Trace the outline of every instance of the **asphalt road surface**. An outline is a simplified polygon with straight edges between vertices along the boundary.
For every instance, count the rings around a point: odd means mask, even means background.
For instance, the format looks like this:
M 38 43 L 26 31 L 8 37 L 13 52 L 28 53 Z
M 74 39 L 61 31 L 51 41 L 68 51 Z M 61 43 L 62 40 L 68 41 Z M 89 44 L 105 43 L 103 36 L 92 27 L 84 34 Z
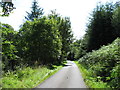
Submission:
M 72 61 L 67 61 L 67 64 L 60 70 L 55 74 L 46 80 L 42 83 L 35 88 L 87 88 L 87 87 L 84 82 L 80 72 L 76 64 Z

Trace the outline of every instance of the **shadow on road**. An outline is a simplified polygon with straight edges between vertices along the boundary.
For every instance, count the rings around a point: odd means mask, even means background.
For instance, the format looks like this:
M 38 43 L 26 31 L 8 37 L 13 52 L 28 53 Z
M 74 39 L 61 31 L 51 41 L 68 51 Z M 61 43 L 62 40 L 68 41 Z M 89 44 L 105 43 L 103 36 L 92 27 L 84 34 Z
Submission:
M 65 66 L 63 67 L 71 66 L 73 65 L 66 64 L 62 66 Z
M 61 66 L 65 67 L 72 66 L 71 64 L 67 64 L 67 61 L 63 61 L 65 62 L 55 63 L 52 65 L 52 64 L 47 66 L 48 69 L 52 70 L 58 67 L 55 66 Z

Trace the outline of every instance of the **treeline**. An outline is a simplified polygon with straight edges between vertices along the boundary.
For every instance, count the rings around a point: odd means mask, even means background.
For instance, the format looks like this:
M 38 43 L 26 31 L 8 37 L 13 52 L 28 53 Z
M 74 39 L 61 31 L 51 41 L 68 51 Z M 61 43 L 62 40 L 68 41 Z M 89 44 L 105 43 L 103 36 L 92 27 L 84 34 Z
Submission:
M 105 83 L 112 88 L 119 88 L 120 86 L 120 52 L 120 38 L 120 5 L 117 1 L 115 4 L 111 3 L 107 3 L 105 4 L 99 3 L 95 9 L 93 11 L 89 20 L 89 24 L 88 22 L 86 33 L 83 38 L 73 43 L 73 49 L 74 59 L 79 59 L 79 63 L 83 65 L 89 72 L 89 78 L 84 79 L 87 81 L 92 81 L 99 82 L 101 81 Z M 96 88 L 98 88 L 97 87 L 93 87 Z M 100 86 L 102 87 L 102 85 Z
M 89 23 L 87 25 L 86 33 L 83 38 L 79 40 L 75 42 L 77 43 L 79 41 L 80 43 L 80 50 L 77 52 L 75 53 L 78 53 L 78 58 L 83 56 L 85 53 L 90 52 L 93 50 L 98 50 L 101 46 L 105 45 L 109 45 L 108 44 L 113 42 L 117 37 L 120 37 L 120 28 L 119 24 L 120 20 L 120 7 L 119 3 L 114 4 L 112 3 L 106 3 L 105 5 L 101 3 L 99 3 L 96 7 L 91 14 L 91 17 L 89 19 Z
M 71 23 L 69 18 L 67 17 L 63 17 L 59 14 L 56 13 L 56 11 L 51 11 L 51 14 L 47 15 L 48 16 L 43 15 L 43 9 L 39 7 L 37 2 L 35 1 L 34 0 L 31 9 L 32 9 L 30 13 L 27 12 L 28 15 L 25 18 L 28 20 L 22 25 L 21 26 L 19 31 L 14 31 L 14 30 L 10 25 L 6 24 L 1 24 L 0 28 L 2 32 L 2 62 L 3 70 L 5 71 L 10 70 L 14 70 L 23 66 L 31 66 L 46 65 L 50 65 L 60 63 L 67 57 L 67 54 L 70 50 L 70 44 L 71 44 L 73 40 L 72 38 L 73 36 L 71 28 Z

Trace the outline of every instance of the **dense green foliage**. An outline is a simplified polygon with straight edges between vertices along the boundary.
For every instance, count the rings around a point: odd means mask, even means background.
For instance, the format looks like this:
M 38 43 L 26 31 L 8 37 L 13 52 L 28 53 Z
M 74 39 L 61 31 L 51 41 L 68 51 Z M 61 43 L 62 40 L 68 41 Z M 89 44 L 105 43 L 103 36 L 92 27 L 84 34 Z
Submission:
M 98 76 L 103 82 L 107 82 L 110 86 L 111 84 L 111 87 L 119 88 L 120 86 L 119 87 L 120 83 L 119 85 L 120 79 L 120 70 L 119 72 L 120 68 L 119 70 L 120 66 L 120 40 L 119 38 L 117 39 L 111 44 L 110 45 L 101 47 L 99 50 L 88 53 L 84 56 L 81 59 L 80 57 L 79 63 L 82 63 L 88 70 L 92 72 L 92 77 L 96 78 L 97 81 Z
M 96 7 L 91 14 L 91 16 L 87 25 L 86 33 L 82 39 L 80 39 L 81 41 L 78 55 L 80 56 L 78 57 L 81 57 L 87 53 L 87 52 L 91 52 L 93 50 L 98 50 L 101 46 L 106 45 L 112 42 L 118 37 L 120 37 L 120 29 L 119 25 L 120 19 L 119 15 L 120 13 L 119 6 L 120 6 L 119 4 L 107 3 L 105 5 L 101 3 L 99 3 Z
M 58 59 L 57 58 L 61 55 L 61 48 L 62 46 L 60 34 L 58 31 L 56 26 L 54 26 L 54 21 L 51 19 L 46 19 L 46 17 L 42 18 L 38 20 L 34 20 L 33 22 L 26 22 L 20 30 L 20 35 L 22 36 L 18 37 L 22 39 L 21 42 L 22 47 L 24 47 L 23 51 L 21 52 L 24 52 L 23 55 L 25 58 L 25 60 L 28 60 L 28 63 L 35 62 L 35 60 L 39 62 L 42 62 L 44 64 L 56 62 L 54 61 Z
M 21 86 L 19 87 L 32 87 L 32 83 L 34 86 L 34 84 L 39 77 L 35 79 L 35 81 L 31 82 L 27 81 L 24 83 L 23 83 L 23 79 L 26 79 L 27 76 L 30 81 L 32 79 L 28 77 L 32 77 L 29 75 L 34 73 L 34 79 L 36 75 L 35 72 L 36 71 L 31 71 L 32 68 L 37 67 L 44 65 L 46 65 L 51 68 L 53 65 L 54 64 L 60 65 L 65 59 L 67 55 L 67 54 L 70 50 L 70 44 L 72 43 L 72 39 L 73 35 L 72 35 L 70 19 L 67 17 L 63 17 L 58 14 L 57 15 L 55 11 L 51 11 L 53 12 L 47 16 L 44 16 L 40 18 L 34 18 L 33 22 L 32 20 L 27 21 L 23 24 L 18 32 L 13 29 L 10 25 L 1 23 L 0 30 L 1 32 L 2 30 L 2 63 L 3 73 L 2 71 L 3 77 L 4 87 L 14 87 Z M 22 85 L 26 83 L 26 86 Z M 24 66 L 25 70 L 22 69 Z M 40 74 L 44 76 L 42 73 Z M 30 67 L 31 69 L 27 68 Z M 14 81 L 13 79 L 14 77 Z
M 82 39 L 78 40 L 77 40 L 69 46 L 71 46 L 71 52 L 73 56 L 74 54 L 74 59 L 73 60 L 79 59 L 80 58 L 86 54 L 87 53 L 87 49 L 88 37 L 88 33 L 86 33 Z
M 99 89 L 97 88 L 102 89 L 104 88 L 107 89 L 105 88 L 110 89 L 110 86 L 106 83 L 100 80 L 102 79 L 98 76 L 97 78 L 95 77 L 93 77 L 93 72 L 89 69 L 85 67 L 86 66 L 81 63 L 78 62 L 80 61 L 73 61 L 76 63 L 82 74 L 82 78 L 83 77 L 86 84 L 90 90 L 96 88 L 94 89 Z
M 58 30 L 60 33 L 60 34 L 62 41 L 62 46 L 61 53 L 62 53 L 60 57 L 61 60 L 65 58 L 66 56 L 67 58 L 67 56 L 71 49 L 70 50 L 70 46 L 73 41 L 73 36 L 71 28 L 71 25 L 70 18 L 67 17 L 63 18 L 58 14 L 57 15 L 56 11 L 51 11 L 52 13 L 48 16 L 49 18 L 54 20 L 56 22 Z
M 120 37 L 120 24 L 119 26 L 120 18 L 120 5 L 116 5 L 116 7 L 113 13 L 112 20 L 112 24 L 114 28 L 115 32 L 115 37 Z
M 56 65 L 52 66 L 55 68 L 51 69 L 44 66 L 42 67 L 33 68 L 29 67 L 24 68 L 17 70 L 13 72 L 9 72 L 5 73 L 4 78 L 3 76 L 2 82 L 3 86 L 1 87 L 6 88 L 33 88 L 35 87 L 45 80 L 56 72 L 62 68 L 62 66 L 54 66 Z
M 11 26 L 7 24 L 3 24 L 1 25 L 2 35 L 2 40 L 3 40 L 2 44 L 3 48 L 2 52 L 3 58 L 2 56 L 3 62 L 3 68 L 5 72 L 9 70 L 14 70 L 19 67 L 19 68 L 25 65 L 26 66 L 33 66 L 45 64 L 43 65 L 49 65 L 57 63 L 61 63 L 62 60 L 64 60 L 70 50 L 70 43 L 72 43 L 72 37 L 73 37 L 71 29 L 70 19 L 66 17 L 65 18 L 61 16 L 54 11 L 52 11 L 52 13 L 47 16 L 44 16 L 38 19 L 34 19 L 34 21 L 26 21 L 21 27 L 19 31 L 19 32 L 14 31 L 14 30 Z
M 0 31 L 2 31 L 2 57 L 3 63 L 2 61 L 4 80 L 3 78 L 4 83 L 7 83 L 8 87 L 12 80 L 13 80 L 13 86 L 17 83 L 17 86 L 20 82 L 20 87 L 24 87 L 21 83 L 23 78 L 25 79 L 27 77 L 26 73 L 30 78 L 31 76 L 29 75 L 34 73 L 33 77 L 36 77 L 36 72 L 31 69 L 31 67 L 33 68 L 37 66 L 47 65 L 51 67 L 54 64 L 59 64 L 64 60 L 66 59 L 75 60 L 79 59 L 80 66 L 85 73 L 87 78 L 85 78 L 88 83 L 92 83 L 90 84 L 89 85 L 95 88 L 99 87 L 100 88 L 110 87 L 113 88 L 119 88 L 120 86 L 120 6 L 119 4 L 107 3 L 104 5 L 100 3 L 97 6 L 93 11 L 89 20 L 87 27 L 86 33 L 82 39 L 74 41 L 72 32 L 70 18 L 68 17 L 63 17 L 60 15 L 55 12 L 57 11 L 52 11 L 50 12 L 52 13 L 47 16 L 43 16 L 43 9 L 38 7 L 38 3 L 34 0 L 31 9 L 32 7 L 31 13 L 27 12 L 28 16 L 24 17 L 29 20 L 24 23 L 23 24 L 18 32 L 14 31 L 14 29 L 9 25 L 0 23 Z M 9 12 L 6 8 L 2 8 L 4 9 L 5 16 Z M 28 80 L 25 87 L 30 87 L 28 86 L 29 83 Z M 23 67 L 27 68 L 24 70 L 18 70 L 22 68 Z M 35 82 L 31 82 L 31 86 Z M 94 87 L 93 83 L 94 84 L 97 83 Z M 42 77 L 43 73 L 42 75 L 39 77 Z M 15 79 L 14 81 L 13 78 Z
M 19 31 L 14 31 L 14 30 L 11 25 L 0 23 L 0 30 L 2 33 L 2 42 L 0 42 L 2 45 L 2 73 L 3 77 L 2 80 L 3 88 L 32 88 L 36 86 L 41 82 L 47 78 L 52 75 L 62 67 L 58 65 L 63 65 L 62 61 L 63 62 L 67 56 L 68 52 L 70 52 L 70 45 L 72 42 L 73 35 L 72 34 L 70 19 L 67 17 L 63 17 L 55 12 L 56 11 L 52 11 L 52 13 L 47 16 L 43 16 L 43 9 L 38 7 L 38 3 L 34 0 L 32 5 L 32 9 L 31 14 L 27 12 L 28 16 L 24 17 L 29 20 L 22 24 Z M 2 11 L 6 14 L 10 11 Z M 57 63 L 57 66 L 52 65 Z M 1 61 L 0 64 L 1 66 Z
M 86 33 L 82 39 L 80 39 L 80 46 L 76 49 L 79 49 L 80 50 L 76 52 L 75 50 L 74 54 L 77 55 L 78 55 L 79 61 L 80 65 L 81 63 L 81 69 L 82 67 L 84 71 L 83 71 L 86 75 L 85 79 L 87 83 L 92 83 L 87 85 L 89 85 L 93 88 L 98 88 L 99 86 L 97 85 L 103 85 L 104 89 L 106 87 L 119 88 L 120 86 L 120 47 L 120 24 L 119 26 L 120 18 L 120 5 L 116 3 L 116 4 L 111 3 L 107 3 L 104 5 L 100 3 L 99 3 L 92 13 L 87 27 Z M 76 47 L 75 45 L 74 47 Z M 74 48 L 73 49 L 74 51 Z M 98 84 L 95 84 L 96 83 Z
M 16 47 L 15 46 L 15 39 L 17 34 L 18 33 L 14 31 L 14 30 L 10 25 L 6 24 L 1 24 L 0 28 L 2 31 L 2 56 L 3 68 L 7 70 L 12 69 L 14 69 L 14 66 L 16 66 L 18 61 L 18 56 L 16 55 L 17 51 Z
M 117 36 L 114 34 L 116 34 L 114 28 L 112 24 L 112 18 L 114 9 L 114 5 L 111 3 L 107 3 L 106 5 L 102 5 L 102 4 L 99 5 L 94 9 L 90 23 L 88 26 L 88 31 L 89 29 L 88 34 L 89 32 L 88 37 L 88 41 L 87 50 L 89 51 L 96 50 L 100 48 L 100 46 L 104 45 L 108 45 L 107 44 L 112 42 Z
M 91 52 L 92 50 L 96 50 L 100 48 L 102 45 L 106 45 L 112 42 L 113 41 L 118 37 L 120 37 L 119 33 L 120 33 L 119 27 L 119 23 L 120 19 L 119 21 L 120 16 L 119 18 L 120 14 L 119 16 L 120 11 L 119 9 L 119 5 L 118 5 L 111 3 L 107 3 L 104 5 L 101 3 L 99 3 L 96 7 L 91 14 L 91 16 L 87 25 L 86 33 L 82 39 L 81 40 L 80 46 L 81 48 L 79 50 L 79 56 L 82 57 L 87 52 Z
M 80 46 L 81 40 L 77 40 L 73 42 L 70 46 L 70 50 L 71 50 L 68 55 L 67 58 L 68 60 L 72 60 L 79 59 L 80 55 L 79 56 L 80 52 L 79 49 L 80 51 Z

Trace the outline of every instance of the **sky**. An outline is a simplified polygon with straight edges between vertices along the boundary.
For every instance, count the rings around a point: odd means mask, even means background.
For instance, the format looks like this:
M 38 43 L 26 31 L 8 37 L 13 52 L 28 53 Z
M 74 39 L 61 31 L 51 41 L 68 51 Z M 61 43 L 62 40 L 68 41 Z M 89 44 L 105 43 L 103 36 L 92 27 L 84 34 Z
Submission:
M 45 15 L 49 14 L 51 10 L 52 10 L 56 9 L 57 13 L 58 13 L 64 17 L 70 17 L 72 30 L 75 38 L 78 39 L 82 38 L 85 33 L 86 28 L 86 24 L 87 24 L 89 19 L 88 19 L 90 16 L 90 14 L 96 6 L 98 2 L 100 2 L 104 3 L 108 1 L 111 2 L 111 1 L 115 2 L 119 0 L 36 0 L 39 2 L 39 6 L 43 8 L 44 9 Z M 15 30 L 19 30 L 19 26 L 25 21 L 25 18 L 24 18 L 27 14 L 26 15 L 26 11 L 30 12 L 30 8 L 33 0 L 12 0 L 12 1 L 14 4 L 16 8 L 13 13 L 11 13 L 9 17 L 0 17 L 0 22 L 10 24 Z

